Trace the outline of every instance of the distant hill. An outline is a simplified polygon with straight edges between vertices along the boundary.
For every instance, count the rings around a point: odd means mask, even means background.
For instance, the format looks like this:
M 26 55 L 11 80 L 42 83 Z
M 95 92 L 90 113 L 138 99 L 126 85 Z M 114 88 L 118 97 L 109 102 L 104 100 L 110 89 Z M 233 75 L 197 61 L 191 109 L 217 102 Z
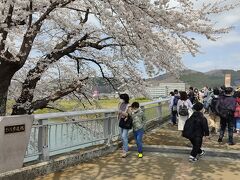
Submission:
M 229 73 L 232 74 L 232 85 L 236 86 L 240 86 L 240 71 L 228 70 L 226 69 L 214 70 L 204 73 L 188 69 L 186 70 L 182 71 L 180 76 L 176 77 L 177 76 L 170 73 L 167 73 L 151 78 L 144 80 L 149 84 L 150 84 L 154 86 L 159 84 L 160 83 L 170 83 L 183 82 L 187 84 L 187 86 L 191 86 L 199 88 L 201 88 L 207 85 L 207 86 L 212 87 L 218 87 L 224 84 L 224 78 L 225 74 Z M 115 90 L 110 86 L 106 80 L 101 77 L 96 77 L 91 79 L 92 80 L 93 90 L 97 90 L 101 93 L 108 93 L 115 92 Z M 111 78 L 111 82 L 117 87 L 119 87 L 121 83 L 119 82 L 115 79 Z
M 153 86 L 158 84 L 161 83 L 171 83 L 182 82 L 179 77 L 174 76 L 174 75 L 169 73 L 165 73 L 165 74 L 157 76 L 153 78 L 146 79 L 146 83 L 147 81 L 148 83 L 153 85 Z
M 212 87 L 218 86 L 218 87 L 224 84 L 224 75 L 228 73 L 232 75 L 232 85 L 235 86 L 239 86 L 240 84 L 240 71 L 228 70 L 221 69 L 219 70 L 214 70 L 204 73 L 188 69 L 188 70 L 183 71 L 180 76 L 181 77 L 177 77 L 172 74 L 168 73 L 152 78 L 147 80 L 149 83 L 154 84 L 170 82 L 185 82 L 187 85 L 199 88 L 201 88 L 207 85 L 207 86 Z

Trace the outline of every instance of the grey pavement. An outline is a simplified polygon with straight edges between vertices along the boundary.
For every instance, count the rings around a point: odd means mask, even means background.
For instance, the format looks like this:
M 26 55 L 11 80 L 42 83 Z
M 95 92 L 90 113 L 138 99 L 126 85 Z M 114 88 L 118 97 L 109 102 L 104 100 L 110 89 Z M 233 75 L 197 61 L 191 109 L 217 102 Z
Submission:
M 126 159 L 120 157 L 120 151 L 108 155 L 76 166 L 65 169 L 60 172 L 50 174 L 44 177 L 37 178 L 37 180 L 106 180 L 162 180 L 186 180 L 190 179 L 213 180 L 238 180 L 240 176 L 240 160 L 231 159 L 231 158 L 214 157 L 206 156 L 201 159 L 196 163 L 192 163 L 188 162 L 188 155 L 185 154 L 169 153 L 146 152 L 141 160 L 137 158 L 136 152 L 131 152 Z

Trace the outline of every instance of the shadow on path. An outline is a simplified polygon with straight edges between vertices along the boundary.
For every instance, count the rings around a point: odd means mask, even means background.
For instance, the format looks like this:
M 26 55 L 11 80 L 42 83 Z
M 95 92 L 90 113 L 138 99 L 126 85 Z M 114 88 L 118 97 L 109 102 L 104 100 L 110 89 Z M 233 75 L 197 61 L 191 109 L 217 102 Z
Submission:
M 159 128 L 157 128 L 149 132 L 145 135 L 143 140 L 144 144 L 149 145 L 159 145 L 178 146 L 189 146 L 190 142 L 185 138 L 181 137 L 181 132 L 177 130 L 177 126 L 173 126 L 167 123 L 165 123 Z M 227 145 L 227 141 L 228 135 L 226 130 L 222 145 L 217 142 L 218 137 L 218 133 L 210 136 L 210 140 L 203 142 L 203 147 L 213 148 L 220 149 L 239 150 L 240 150 L 240 137 L 235 134 L 234 135 L 234 142 L 236 142 L 236 145 L 232 146 Z M 131 141 L 131 144 L 135 144 L 135 141 Z
M 233 160 L 221 158 L 213 158 L 205 157 L 197 162 L 193 164 L 188 162 L 186 155 L 151 153 L 145 153 L 144 159 L 138 159 L 135 152 L 130 153 L 128 157 L 124 159 L 120 157 L 120 151 L 104 157 L 102 157 L 93 161 L 69 168 L 64 170 L 65 171 L 49 174 L 48 176 L 44 177 L 37 178 L 37 180 L 100 180 L 104 179 L 108 180 L 130 180 L 134 179 L 138 180 L 147 180 L 164 179 L 168 180 L 181 179 L 199 179 L 203 180 L 224 179 L 229 179 L 233 180 L 239 178 L 240 161 Z

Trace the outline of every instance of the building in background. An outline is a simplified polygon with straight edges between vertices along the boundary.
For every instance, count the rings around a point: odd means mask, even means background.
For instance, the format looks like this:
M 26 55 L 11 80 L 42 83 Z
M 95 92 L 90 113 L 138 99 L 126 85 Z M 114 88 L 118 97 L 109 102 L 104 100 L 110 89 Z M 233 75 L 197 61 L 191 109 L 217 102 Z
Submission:
M 226 87 L 230 87 L 231 85 L 231 74 L 225 74 L 225 85 Z
M 147 91 L 149 95 L 149 97 L 151 97 L 153 99 L 169 96 L 169 93 L 172 91 L 174 91 L 174 89 L 178 89 L 180 91 L 185 91 L 186 89 L 186 84 L 184 83 L 160 83 L 157 85 L 151 86 L 147 87 Z

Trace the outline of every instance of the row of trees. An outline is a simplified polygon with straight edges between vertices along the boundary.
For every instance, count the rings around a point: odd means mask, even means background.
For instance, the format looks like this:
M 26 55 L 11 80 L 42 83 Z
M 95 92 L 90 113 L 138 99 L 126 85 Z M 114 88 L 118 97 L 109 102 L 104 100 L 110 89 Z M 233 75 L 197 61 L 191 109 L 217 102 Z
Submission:
M 179 72 L 183 67 L 181 60 L 182 54 L 188 52 L 194 55 L 199 51 L 199 46 L 193 37 L 193 33 L 201 34 L 210 40 L 215 40 L 216 35 L 228 32 L 230 27 L 216 28 L 209 18 L 211 15 L 227 11 L 239 4 L 228 4 L 224 1 L 206 1 L 200 5 L 196 5 L 192 0 L 178 0 L 172 1 L 166 0 L 49 0 L 0 0 L 0 7 L 0 115 L 6 115 L 6 104 L 8 97 L 14 97 L 16 101 L 12 108 L 12 114 L 32 114 L 35 110 L 45 108 L 50 103 L 70 94 L 74 94 L 78 97 L 85 97 L 87 91 L 90 87 L 89 79 L 100 74 L 108 83 L 112 83 L 110 77 L 122 83 L 134 90 L 142 84 L 142 68 L 138 65 L 143 63 L 148 74 L 153 75 L 162 70 L 167 70 L 173 72 Z

